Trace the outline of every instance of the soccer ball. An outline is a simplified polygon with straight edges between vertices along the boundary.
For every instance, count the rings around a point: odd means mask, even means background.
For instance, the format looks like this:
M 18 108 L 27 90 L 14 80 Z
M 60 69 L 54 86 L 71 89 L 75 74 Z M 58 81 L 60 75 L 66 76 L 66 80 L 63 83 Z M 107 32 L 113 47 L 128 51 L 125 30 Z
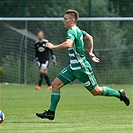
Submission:
M 0 110 L 0 125 L 4 120 L 5 116 L 3 112 Z

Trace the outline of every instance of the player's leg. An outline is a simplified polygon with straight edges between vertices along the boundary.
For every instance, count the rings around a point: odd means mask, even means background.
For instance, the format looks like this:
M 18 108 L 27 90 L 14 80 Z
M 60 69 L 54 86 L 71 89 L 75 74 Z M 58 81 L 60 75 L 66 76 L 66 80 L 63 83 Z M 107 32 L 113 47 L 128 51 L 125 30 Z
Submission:
M 113 96 L 119 98 L 120 98 L 120 93 L 117 91 L 111 88 L 106 86 L 102 87 L 100 87 L 97 85 L 94 89 L 90 91 L 92 94 L 92 95 L 97 96 L 101 95 L 106 96 Z
M 99 87 L 96 80 L 92 70 L 90 69 L 88 68 L 90 67 L 85 67 L 87 68 L 82 69 L 76 73 L 74 74 L 76 74 L 78 79 L 79 79 L 79 81 L 83 83 L 84 87 L 88 89 L 94 96 L 109 96 L 109 97 L 113 96 L 118 98 L 122 101 L 124 101 L 124 103 L 128 106 L 130 102 L 128 98 L 126 96 L 125 92 L 123 90 L 117 91 L 111 88 L 106 86 L 102 87 Z
M 76 78 L 73 74 L 73 72 L 70 68 L 69 66 L 65 68 L 58 74 L 57 78 L 55 78 L 55 79 L 52 83 L 52 89 L 51 100 L 51 104 L 49 110 L 55 112 L 57 105 L 60 99 L 60 88 L 65 85 L 71 83 L 69 82 L 73 82 Z
M 43 81 L 44 73 L 42 68 L 42 64 L 40 64 L 40 69 L 39 67 L 40 74 L 38 84 L 38 86 L 36 86 L 36 90 L 40 90 L 41 88 L 42 83 Z
M 52 83 L 52 89 L 51 100 L 51 104 L 49 110 L 49 111 L 54 112 L 55 112 L 57 105 L 60 99 L 60 88 L 65 85 L 64 84 L 60 79 L 57 78 L 56 77 Z
M 124 90 L 122 89 L 119 91 L 117 91 L 107 86 L 100 87 L 97 85 L 94 89 L 90 91 L 94 96 L 100 96 L 98 95 L 105 96 L 109 96 L 109 97 L 113 96 L 118 98 L 122 101 L 128 106 L 129 106 L 130 102 L 128 97 L 126 95 Z
M 65 85 L 69 83 L 74 81 L 76 78 L 73 74 L 72 70 L 68 67 L 64 69 L 58 74 L 57 79 L 56 77 L 52 84 L 52 88 L 51 101 L 50 107 L 48 111 L 44 111 L 46 112 L 39 114 L 41 113 L 37 113 L 36 115 L 41 118 L 46 118 L 52 120 L 54 119 L 55 110 L 56 110 L 58 103 L 60 99 L 60 88 Z
M 49 108 L 48 111 L 46 111 L 42 113 L 36 113 L 36 114 L 38 117 L 43 119 L 44 118 L 51 120 L 53 120 L 55 116 L 55 111 L 58 103 L 60 99 L 60 89 L 63 85 L 64 87 L 64 84 L 60 79 L 56 78 L 55 79 L 52 84 L 52 90 L 51 99 L 51 103 Z
M 47 90 L 51 90 L 52 89 L 51 85 L 48 74 L 48 69 L 42 69 L 41 67 L 40 71 L 43 75 L 43 76 L 45 79 L 47 86 L 48 84 Z
M 49 61 L 45 61 L 47 62 L 41 64 L 40 69 L 40 78 L 38 84 L 39 85 L 35 88 L 38 90 L 41 89 L 41 85 L 42 85 L 43 78 L 45 78 L 46 84 L 48 85 L 47 90 L 51 90 L 52 89 L 51 85 L 48 74 L 48 69 Z
M 98 96 L 102 96 L 115 97 L 119 99 L 124 102 L 128 107 L 130 103 L 129 98 L 127 98 L 127 97 L 123 89 L 122 89 L 119 91 L 116 90 L 107 86 L 99 87 L 97 83 L 93 72 L 91 72 L 91 75 L 89 79 L 90 79 L 90 85 L 87 87 L 86 88 L 93 94 L 91 95 Z M 93 84 L 93 80 L 95 83 L 96 84 Z
M 44 76 L 47 86 L 48 84 L 47 90 L 51 90 L 52 89 L 51 84 L 49 79 L 48 72 L 49 61 L 48 60 L 45 62 L 46 63 L 42 65 Z
M 47 70 L 42 68 L 40 68 L 40 74 L 38 84 L 38 86 L 36 86 L 36 89 L 39 90 L 41 89 L 42 81 L 43 83 L 43 78 L 45 78 L 46 82 L 48 85 L 48 86 L 52 86 L 51 85 L 49 81 L 48 75 L 47 74 Z
M 43 80 L 43 73 L 41 71 L 40 73 L 38 85 L 39 86 L 41 87 Z
M 44 76 L 46 83 L 48 86 L 49 88 L 51 85 L 50 80 L 48 75 L 48 71 L 46 69 L 46 73 L 45 71 Z

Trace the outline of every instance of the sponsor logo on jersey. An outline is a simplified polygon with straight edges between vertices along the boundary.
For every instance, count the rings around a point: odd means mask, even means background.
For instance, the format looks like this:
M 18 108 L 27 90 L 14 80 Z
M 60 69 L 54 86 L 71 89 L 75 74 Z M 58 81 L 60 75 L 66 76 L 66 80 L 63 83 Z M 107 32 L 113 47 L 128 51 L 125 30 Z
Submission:
M 40 52 L 42 52 L 46 49 L 43 47 L 39 47 L 38 50 Z
M 43 44 L 43 48 L 45 45 L 46 44 Z

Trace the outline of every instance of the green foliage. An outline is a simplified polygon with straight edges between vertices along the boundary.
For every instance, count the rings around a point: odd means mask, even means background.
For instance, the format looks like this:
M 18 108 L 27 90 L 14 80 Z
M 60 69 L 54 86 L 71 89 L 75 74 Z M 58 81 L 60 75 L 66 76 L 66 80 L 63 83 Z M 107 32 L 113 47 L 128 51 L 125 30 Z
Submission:
M 133 0 L 120 0 L 122 1 L 118 0 L 109 0 L 109 6 L 108 6 L 110 11 L 112 12 L 113 10 L 114 15 L 116 12 L 118 16 L 128 16 L 132 17 L 133 15 L 132 16 L 133 12 L 133 7 L 132 9 L 133 5 Z
M 112 14 L 109 12 L 107 6 L 108 8 L 108 0 L 101 0 L 99 3 L 99 0 L 92 0 L 92 7 L 91 5 L 92 11 L 91 16 L 108 16 Z
M 75 9 L 79 11 L 80 12 L 80 16 L 89 16 L 89 12 L 91 11 L 91 15 L 94 16 L 132 16 L 133 12 L 133 0 L 91 0 L 57 0 L 40 0 L 39 2 L 36 0 L 1 0 L 0 3 L 0 16 L 6 17 L 7 16 L 14 17 L 18 16 L 39 17 L 37 16 L 44 17 L 57 17 L 61 16 L 62 17 L 67 9 Z

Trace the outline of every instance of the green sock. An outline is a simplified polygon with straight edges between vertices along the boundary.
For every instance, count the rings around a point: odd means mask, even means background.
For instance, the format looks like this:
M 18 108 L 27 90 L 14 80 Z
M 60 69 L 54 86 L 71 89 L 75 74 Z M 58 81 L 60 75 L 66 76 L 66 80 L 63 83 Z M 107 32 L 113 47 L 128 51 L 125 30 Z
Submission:
M 120 97 L 120 93 L 117 91 L 106 86 L 102 87 L 103 90 L 102 95 L 105 96 L 113 96 L 119 98 Z
M 52 92 L 51 97 L 51 104 L 49 110 L 51 111 L 55 111 L 58 103 L 60 99 L 60 92 Z

